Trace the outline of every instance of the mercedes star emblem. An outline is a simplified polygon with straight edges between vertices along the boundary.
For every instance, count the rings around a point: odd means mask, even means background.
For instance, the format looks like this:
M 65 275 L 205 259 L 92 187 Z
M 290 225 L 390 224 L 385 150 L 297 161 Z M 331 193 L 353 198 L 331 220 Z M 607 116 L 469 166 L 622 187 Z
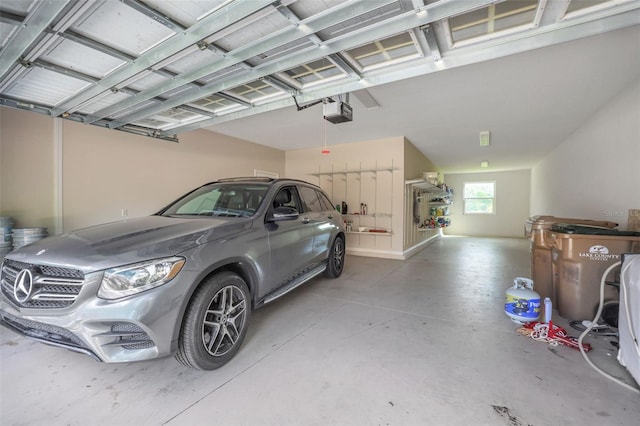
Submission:
M 14 285 L 13 294 L 16 301 L 23 303 L 27 301 L 30 297 L 32 292 L 33 286 L 33 276 L 30 270 L 26 269 L 22 269 L 17 276 Z

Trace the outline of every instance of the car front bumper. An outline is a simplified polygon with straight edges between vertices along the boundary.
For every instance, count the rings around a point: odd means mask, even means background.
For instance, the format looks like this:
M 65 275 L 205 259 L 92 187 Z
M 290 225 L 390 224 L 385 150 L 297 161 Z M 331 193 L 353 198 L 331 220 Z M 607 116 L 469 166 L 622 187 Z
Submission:
M 73 304 L 63 309 L 44 309 L 20 307 L 3 291 L 0 301 L 0 321 L 8 328 L 20 334 L 48 344 L 83 353 L 103 362 L 114 363 L 147 360 L 171 355 L 177 346 L 177 333 L 186 295 L 189 272 L 184 270 L 168 283 L 135 295 L 115 300 L 103 300 L 96 296 L 102 277 L 102 272 L 87 274 L 81 291 Z

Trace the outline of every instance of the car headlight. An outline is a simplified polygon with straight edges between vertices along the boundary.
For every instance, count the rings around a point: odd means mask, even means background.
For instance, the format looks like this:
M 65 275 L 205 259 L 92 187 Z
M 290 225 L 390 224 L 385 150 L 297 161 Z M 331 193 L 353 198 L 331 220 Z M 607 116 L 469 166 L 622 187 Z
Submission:
M 167 283 L 177 275 L 185 264 L 185 259 L 181 257 L 170 257 L 109 269 L 105 271 L 103 277 L 100 288 L 98 292 L 98 297 L 105 299 L 115 299 L 138 293 Z

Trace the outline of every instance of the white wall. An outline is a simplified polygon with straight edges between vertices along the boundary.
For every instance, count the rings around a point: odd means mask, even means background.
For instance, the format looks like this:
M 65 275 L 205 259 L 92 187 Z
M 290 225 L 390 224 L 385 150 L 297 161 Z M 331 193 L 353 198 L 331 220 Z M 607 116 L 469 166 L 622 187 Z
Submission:
M 524 237 L 524 222 L 529 216 L 530 180 L 530 170 L 458 174 L 446 174 L 445 179 L 446 184 L 454 189 L 453 205 L 449 208 L 450 212 L 451 226 L 445 229 L 445 234 L 452 235 L 484 236 L 489 237 Z M 464 183 L 476 181 L 496 181 L 496 213 L 491 215 L 463 215 L 463 191 Z
M 617 96 L 571 136 L 532 169 L 531 215 L 548 215 L 610 221 L 620 223 L 620 229 L 627 229 L 628 209 L 640 209 L 640 79 Z

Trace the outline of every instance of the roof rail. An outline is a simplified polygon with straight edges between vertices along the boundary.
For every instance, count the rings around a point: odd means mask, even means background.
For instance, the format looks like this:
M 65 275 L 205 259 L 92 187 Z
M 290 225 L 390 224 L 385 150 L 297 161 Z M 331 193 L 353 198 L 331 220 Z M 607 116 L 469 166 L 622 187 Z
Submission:
M 225 178 L 219 179 L 215 182 L 235 182 L 252 181 L 271 182 L 275 179 L 268 177 L 233 177 L 231 178 Z

